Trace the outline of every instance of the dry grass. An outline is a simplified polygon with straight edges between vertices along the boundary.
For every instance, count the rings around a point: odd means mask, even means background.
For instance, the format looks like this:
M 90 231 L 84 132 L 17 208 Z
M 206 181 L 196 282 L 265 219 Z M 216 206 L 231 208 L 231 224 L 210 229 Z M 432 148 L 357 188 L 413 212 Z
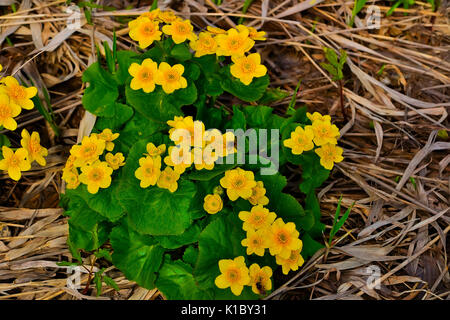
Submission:
M 411 9 L 385 17 L 388 2 L 372 1 L 382 9 L 381 29 L 367 30 L 362 20 L 356 20 L 355 29 L 346 25 L 354 1 L 316 1 L 314 5 L 289 0 L 253 1 L 245 16 L 246 22 L 268 32 L 269 40 L 257 46 L 269 70 L 273 85 L 293 92 L 298 80 L 303 79 L 297 97 L 298 104 L 307 104 L 309 109 L 331 114 L 343 133 L 340 143 L 345 149 L 345 160 L 336 167 L 320 193 L 324 222 L 328 225 L 323 239 L 326 243 L 339 197 L 345 208 L 356 202 L 349 218 L 332 243 L 332 247 L 320 251 L 296 274 L 280 282 L 270 299 L 450 299 L 450 285 L 447 233 L 450 229 L 449 197 L 450 191 L 449 161 L 450 142 L 437 136 L 438 130 L 449 130 L 448 122 L 450 74 L 448 9 L 444 0 L 438 12 L 432 12 L 428 4 L 419 2 Z M 31 79 L 41 90 L 47 87 L 61 136 L 56 136 L 37 111 L 28 112 L 19 117 L 20 126 L 40 131 L 44 145 L 51 146 L 47 167 L 35 167 L 17 184 L 0 174 L 0 299 L 96 299 L 94 290 L 79 292 L 66 288 L 67 268 L 57 266 L 56 262 L 71 259 L 66 245 L 67 221 L 58 207 L 59 195 L 62 191 L 61 171 L 70 146 L 76 142 L 83 113 L 81 105 L 83 71 L 93 60 L 94 42 L 111 41 L 114 29 L 118 32 L 118 48 L 132 48 L 124 20 L 131 12 L 122 10 L 129 5 L 136 7 L 138 1 L 97 0 L 100 4 L 117 7 L 117 11 L 99 11 L 94 16 L 94 26 L 84 23 L 80 31 L 67 30 L 64 1 L 22 0 L 17 13 L 0 16 L 0 62 L 8 73 Z M 233 25 L 232 17 L 242 17 L 242 1 L 225 1 L 219 8 L 209 1 L 189 1 L 159 1 L 165 6 L 169 5 L 200 28 L 210 25 L 229 27 Z M 349 55 L 343 93 L 346 116 L 341 113 L 338 87 L 319 66 L 324 60 L 322 46 L 345 49 Z M 100 299 L 160 299 L 159 292 L 142 289 L 130 282 L 114 267 L 108 267 L 107 273 L 116 280 L 121 290 L 117 293 L 106 287 Z M 382 273 L 376 289 L 367 287 L 368 266 L 377 266 Z M 82 283 L 87 284 L 90 272 L 106 264 L 86 257 Z M 133 10 L 135 15 L 148 9 L 149 1 L 140 1 L 140 9 Z M 280 112 L 286 109 L 290 97 L 274 106 Z M 16 142 L 21 140 L 17 131 L 8 135 Z M 292 167 L 294 178 L 299 169 Z

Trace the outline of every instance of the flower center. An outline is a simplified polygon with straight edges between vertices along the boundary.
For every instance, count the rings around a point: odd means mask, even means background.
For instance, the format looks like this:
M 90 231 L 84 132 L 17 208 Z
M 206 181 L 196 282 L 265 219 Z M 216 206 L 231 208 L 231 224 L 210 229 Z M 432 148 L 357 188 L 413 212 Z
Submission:
M 179 76 L 176 71 L 168 71 L 166 74 L 166 80 L 169 82 L 174 82 L 179 80 Z
M 232 184 L 233 188 L 238 189 L 242 188 L 244 186 L 244 182 L 243 178 L 239 177 L 235 178 Z
M 240 48 L 242 44 L 241 40 L 239 38 L 235 37 L 234 37 L 230 39 L 228 43 L 229 49 L 234 50 L 236 50 Z
M 142 30 L 142 32 L 145 36 L 149 36 L 153 35 L 155 31 L 154 27 L 152 23 L 147 23 L 145 24 L 144 24 L 141 30 Z
M 98 182 L 102 180 L 103 176 L 103 171 L 99 169 L 92 169 L 89 176 L 91 181 Z
M 227 271 L 227 277 L 230 282 L 237 282 L 239 280 L 240 276 L 239 271 L 235 269 L 231 269 Z
M 10 87 L 9 92 L 8 91 L 10 98 L 11 98 L 15 100 L 21 100 L 26 98 L 26 93 L 24 89 L 18 85 L 13 85 L 15 86 Z
M 242 72 L 247 73 L 253 73 L 256 67 L 254 63 L 251 60 L 247 59 L 243 62 L 241 66 Z
M 12 155 L 10 159 L 9 158 L 9 163 L 10 167 L 18 167 L 20 162 L 19 158 L 15 155 Z
M 188 32 L 187 27 L 183 24 L 178 24 L 176 27 L 177 32 L 180 34 L 184 34 Z
M 281 244 L 286 244 L 288 242 L 289 238 L 289 237 L 284 231 L 280 231 L 277 236 L 278 240 Z
M 82 150 L 82 156 L 85 158 L 90 158 L 94 156 L 97 148 L 96 147 L 94 144 L 91 144 L 84 146 Z
M 40 144 L 33 140 L 30 140 L 28 146 L 29 151 L 33 154 L 33 153 L 37 153 L 40 149 Z
M 140 73 L 140 77 L 142 81 L 149 81 L 153 80 L 153 76 L 152 72 L 146 69 L 145 69 Z

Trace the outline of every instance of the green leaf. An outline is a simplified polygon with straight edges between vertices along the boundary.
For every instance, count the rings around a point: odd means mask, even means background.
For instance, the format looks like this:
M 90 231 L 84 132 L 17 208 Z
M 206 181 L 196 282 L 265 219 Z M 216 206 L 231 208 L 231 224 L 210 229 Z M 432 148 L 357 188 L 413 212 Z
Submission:
M 66 210 L 64 214 L 70 216 L 69 223 L 69 240 L 74 249 L 82 249 L 88 251 L 94 250 L 101 246 L 107 239 L 110 229 L 110 225 L 106 223 L 106 219 L 88 206 L 85 201 L 78 197 L 72 195 L 67 212 Z
M 310 257 L 314 255 L 317 251 L 325 247 L 324 246 L 324 245 L 313 239 L 310 234 L 306 233 L 305 233 L 301 239 L 303 243 L 303 247 L 301 253 L 302 257 L 306 260 Z
M 180 235 L 192 224 L 192 218 L 189 209 L 196 192 L 196 187 L 192 182 L 181 179 L 178 182 L 179 186 L 177 190 L 173 193 L 166 189 L 159 188 L 156 186 L 151 186 L 145 189 L 141 188 L 139 180 L 135 176 L 135 172 L 139 165 L 139 160 L 146 151 L 146 145 L 149 140 L 144 140 L 135 144 L 130 151 L 126 164 L 123 168 L 123 179 L 121 179 L 116 198 L 129 214 L 133 226 L 138 231 L 145 234 L 158 235 Z
M 113 288 L 114 290 L 119 291 L 120 289 L 114 279 L 111 278 L 105 275 L 103 277 L 103 281 L 109 286 Z
M 200 289 L 197 285 L 192 272 L 192 268 L 190 265 L 179 260 L 175 261 L 170 260 L 170 256 L 166 255 L 162 266 L 159 272 L 159 276 L 156 282 L 157 287 L 164 295 L 168 300 L 193 300 L 212 299 L 213 297 L 211 291 L 205 291 Z
M 115 75 L 115 78 L 118 84 L 123 85 L 127 83 L 130 78 L 131 80 L 131 76 L 128 71 L 128 70 L 130 66 L 133 62 L 140 63 L 140 60 L 135 52 L 126 50 L 120 50 L 122 51 L 117 51 L 117 61 L 118 69 Z
M 192 61 L 197 64 L 200 68 L 202 72 L 204 78 L 199 78 L 201 79 L 197 82 L 199 89 L 203 88 L 205 93 L 210 96 L 218 96 L 222 94 L 223 90 L 221 84 L 220 84 L 222 79 L 219 73 L 221 69 L 217 59 L 216 55 L 207 55 L 197 58 L 193 58 Z
M 97 194 L 92 194 L 87 191 L 86 185 L 82 184 L 77 189 L 66 190 L 66 194 L 71 197 L 76 196 L 81 197 L 88 205 L 92 210 L 94 210 L 112 222 L 119 220 L 125 212 L 123 208 L 119 204 L 116 200 L 115 195 L 116 189 L 118 188 L 120 179 L 114 177 L 111 184 L 108 188 L 104 189 L 100 189 Z
M 178 44 L 175 44 L 171 51 L 170 50 L 170 55 L 174 58 L 180 61 L 186 61 L 191 59 L 192 57 L 189 47 L 186 43 L 182 43 Z
M 320 159 L 317 154 L 312 151 L 308 151 L 298 156 L 298 162 L 302 167 L 302 181 L 299 186 L 301 191 L 306 194 L 307 194 L 314 190 L 322 185 L 324 181 L 328 179 L 330 171 L 324 168 L 320 163 Z
M 252 82 L 248 85 L 244 85 L 240 80 L 233 77 L 232 76 L 229 70 L 229 65 L 225 70 L 223 75 L 223 79 L 221 83 L 222 88 L 226 91 L 232 94 L 238 98 L 244 101 L 249 102 L 253 102 L 258 100 L 262 97 L 266 90 L 269 84 L 269 79 L 268 75 L 258 78 L 254 78 Z
M 329 244 L 330 246 L 333 239 L 336 234 L 343 226 L 348 218 L 351 211 L 353 207 L 354 203 L 347 209 L 343 216 L 339 219 L 339 217 L 341 210 L 341 206 L 342 196 L 341 196 L 338 202 L 338 203 L 334 219 L 332 228 L 330 232 L 329 240 Z
M 223 165 L 217 164 L 219 165 L 215 165 L 214 169 L 210 170 L 195 170 L 187 174 L 186 177 L 191 180 L 202 181 L 208 181 L 213 179 L 216 177 L 225 173 L 225 171 L 233 169 L 237 165 L 235 164 L 221 164 Z
M 159 242 L 161 246 L 167 249 L 176 249 L 181 247 L 185 245 L 191 244 L 197 242 L 201 231 L 199 224 L 193 224 L 180 235 L 166 236 L 155 236 L 155 239 Z
M 213 288 L 215 286 L 214 281 L 217 276 L 219 276 L 220 272 L 218 265 L 219 260 L 224 259 L 233 259 L 239 256 L 246 256 L 245 248 L 241 246 L 241 242 L 245 237 L 245 233 L 242 229 L 242 222 L 234 213 L 229 213 L 211 222 L 201 233 L 199 239 L 199 253 L 194 272 L 195 277 L 200 287 L 203 289 Z
M 196 263 L 198 255 L 198 248 L 197 248 L 193 246 L 188 246 L 190 247 L 187 247 L 182 257 L 183 261 L 194 267 Z
M 123 272 L 128 279 L 137 282 L 139 285 L 151 290 L 155 287 L 156 273 L 159 269 L 163 259 L 164 249 L 150 236 L 140 234 L 132 229 L 126 219 L 123 219 L 121 224 L 113 229 L 110 237 L 112 246 L 114 251 L 112 256 L 114 265 Z
M 279 88 L 267 88 L 262 97 L 259 99 L 258 104 L 265 105 L 270 105 L 270 104 L 284 99 L 289 96 L 289 93 L 285 90 L 283 90 Z
M 95 126 L 99 131 L 101 131 L 107 128 L 111 129 L 113 131 L 119 130 L 123 124 L 124 124 L 132 118 L 134 111 L 130 106 L 115 102 L 109 107 L 109 114 L 101 117 L 98 117 Z
M 85 90 L 82 100 L 83 105 L 86 110 L 98 116 L 107 116 L 111 113 L 111 109 L 119 94 L 117 84 L 112 75 L 102 68 L 98 62 L 91 65 L 83 74 L 82 79 L 83 82 L 88 82 L 89 86 Z

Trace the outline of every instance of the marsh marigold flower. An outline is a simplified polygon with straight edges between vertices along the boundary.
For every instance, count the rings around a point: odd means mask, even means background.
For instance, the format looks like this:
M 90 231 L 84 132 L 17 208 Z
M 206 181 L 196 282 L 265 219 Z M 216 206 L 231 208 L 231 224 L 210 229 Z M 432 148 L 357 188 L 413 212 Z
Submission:
M 343 151 L 343 149 L 333 144 L 326 144 L 324 145 L 323 145 L 319 148 L 315 149 L 316 154 L 318 154 L 320 158 L 320 163 L 325 169 L 330 170 L 334 167 L 334 163 L 338 163 L 342 161 L 344 159 L 342 155 Z
M 28 152 L 24 148 L 20 148 L 14 152 L 14 151 L 6 146 L 3 146 L 2 149 L 3 158 L 0 162 L 0 170 L 7 171 L 10 178 L 16 181 L 20 180 L 21 176 L 21 172 L 30 170 L 31 165 L 28 159 L 27 160 Z
M 230 200 L 235 201 L 240 197 L 244 199 L 247 199 L 252 196 L 252 189 L 257 185 L 254 179 L 254 175 L 252 171 L 246 171 L 240 168 L 230 170 L 226 171 L 224 177 L 220 179 L 221 186 L 225 188 L 228 196 Z
M 157 186 L 160 188 L 166 189 L 173 193 L 174 192 L 178 189 L 178 181 L 180 177 L 180 175 L 171 168 L 170 167 L 166 167 L 161 173 L 157 182 Z
M 79 177 L 80 182 L 86 185 L 88 192 L 92 194 L 96 194 L 99 190 L 99 188 L 108 188 L 111 184 L 112 179 L 111 178 L 111 174 L 113 173 L 113 169 L 105 162 L 101 161 L 95 161 L 94 163 L 81 167 L 81 173 Z
M 282 218 L 279 218 L 271 225 L 269 235 L 269 250 L 271 255 L 278 255 L 282 258 L 286 259 L 290 257 L 291 251 L 300 249 L 302 246 L 302 242 L 299 238 L 299 233 L 296 229 L 295 224 L 291 222 L 285 223 L 283 222 Z
M 306 126 L 304 130 L 302 127 L 298 126 L 295 131 L 291 132 L 290 138 L 283 141 L 284 146 L 291 149 L 292 154 L 299 155 L 306 151 L 312 150 L 314 148 L 313 137 L 314 139 L 314 134 L 310 126 Z
M 265 229 L 260 229 L 256 231 L 252 229 L 250 229 L 247 233 L 247 237 L 241 241 L 241 243 L 243 247 L 247 247 L 246 251 L 247 255 L 255 254 L 259 256 L 264 256 L 264 252 L 267 247 L 268 249 L 267 238 L 267 230 Z
M 161 12 L 159 8 L 156 8 L 156 9 L 146 12 L 145 12 L 138 17 L 139 20 L 139 18 L 143 18 L 145 17 L 151 20 L 155 20 L 159 19 L 159 16 Z
M 266 192 L 266 190 L 264 187 L 264 183 L 261 181 L 256 181 L 257 185 L 252 189 L 252 196 L 248 199 L 251 204 L 255 206 L 258 205 L 266 205 L 270 202 L 269 201 L 268 197 L 265 196 Z
M 161 173 L 161 158 L 159 157 L 154 158 L 150 156 L 146 156 L 139 159 L 139 163 L 140 167 L 135 171 L 135 176 L 140 182 L 140 188 L 146 188 L 150 186 L 154 186 L 156 184 Z
M 249 274 L 249 270 L 246 266 L 244 256 L 240 256 L 233 259 L 223 259 L 219 261 L 219 268 L 221 273 L 215 280 L 215 284 L 218 288 L 223 289 L 230 287 L 233 294 L 239 296 L 242 292 L 244 286 L 249 284 L 250 280 Z
M 316 120 L 311 125 L 306 127 L 311 127 L 314 135 L 313 141 L 317 146 L 321 146 L 328 143 L 331 144 L 337 144 L 337 139 L 340 135 L 339 130 L 336 125 L 332 125 L 330 121 Z
M 3 69 L 3 67 L 0 63 L 0 73 Z
M 118 133 L 114 133 L 110 130 L 112 129 L 104 129 L 101 133 L 97 134 L 93 134 L 90 136 L 95 135 L 100 139 L 104 140 L 105 142 L 105 148 L 107 151 L 111 151 L 114 149 L 114 145 L 113 141 L 117 139 L 118 138 L 120 134 Z
M 187 141 L 191 146 L 198 147 L 204 147 L 205 142 L 203 138 L 205 131 L 205 126 L 203 122 L 198 120 L 194 121 L 192 116 L 184 117 L 175 116 L 173 120 L 167 121 L 167 124 L 172 127 L 169 131 L 169 136 L 172 141 L 176 144 L 181 144 Z M 179 130 L 176 129 L 183 129 L 187 131 Z
M 35 103 L 30 99 L 37 95 L 37 87 L 31 87 L 27 88 L 20 85 L 18 81 L 12 76 L 7 76 L 0 81 L 5 86 L 0 86 L 0 93 L 3 91 L 9 96 L 11 104 L 18 106 L 23 109 L 29 110 L 33 108 Z
M 76 169 L 64 169 L 63 172 L 62 179 L 67 183 L 66 188 L 69 189 L 75 189 L 80 185 L 79 176 L 79 175 Z
M 287 275 L 291 270 L 294 271 L 298 270 L 299 267 L 303 265 L 304 261 L 303 257 L 300 255 L 301 247 L 299 250 L 295 250 L 291 251 L 289 257 L 285 259 L 278 255 L 276 257 L 276 262 L 277 264 L 282 266 L 282 270 L 283 274 Z
M 164 92 L 168 94 L 172 93 L 176 90 L 187 87 L 187 81 L 182 75 L 184 72 L 184 66 L 180 64 L 176 64 L 172 66 L 165 62 L 162 62 L 159 66 L 156 78 L 156 84 L 161 85 Z
M 228 32 L 225 30 L 217 27 L 207 26 L 207 31 L 211 33 L 216 35 L 221 34 L 225 34 Z
M 261 267 L 255 263 L 250 266 L 249 270 L 250 280 L 249 286 L 250 284 L 252 287 L 252 291 L 256 294 L 261 295 L 265 295 L 268 291 L 272 290 L 272 283 L 271 278 L 273 273 L 271 268 L 267 266 Z
M 146 145 L 147 154 L 152 157 L 157 157 L 163 155 L 166 150 L 166 145 L 164 144 L 162 144 L 157 147 L 152 143 L 151 142 Z
M 105 149 L 106 142 L 102 139 L 99 139 L 97 135 L 94 135 L 90 137 L 85 136 L 82 140 L 81 145 L 76 145 L 71 148 L 70 153 L 75 157 L 74 164 L 76 167 L 80 167 L 98 160 L 99 156 L 102 155 Z
M 241 32 L 245 30 L 248 30 L 249 34 L 249 37 L 253 40 L 261 41 L 265 41 L 266 39 L 266 32 L 264 31 L 257 31 L 254 27 L 250 27 L 243 25 L 239 25 L 235 28 Z
M 151 59 L 147 57 L 140 65 L 137 63 L 132 63 L 128 69 L 129 73 L 133 78 L 131 81 L 130 86 L 132 90 L 138 90 L 142 89 L 145 93 L 149 93 L 154 91 L 155 87 L 155 82 L 158 69 L 157 63 Z
M 129 33 L 131 40 L 138 41 L 140 49 L 144 49 L 151 45 L 154 41 L 158 41 L 162 39 L 161 38 L 162 33 L 159 29 L 159 23 L 150 19 L 144 16 L 130 22 L 129 25 L 130 29 Z
M 331 122 L 331 118 L 330 115 L 322 115 L 318 112 L 315 112 L 312 114 L 308 112 L 307 111 L 306 115 L 308 119 L 312 122 L 317 121 L 315 120 L 326 121 Z
M 264 76 L 267 72 L 267 68 L 261 64 L 261 58 L 258 53 L 254 53 L 247 56 L 239 56 L 241 57 L 232 56 L 232 61 L 235 63 L 230 67 L 230 71 L 232 75 L 240 80 L 243 84 L 248 85 L 252 82 L 253 78 L 260 77 Z
M 0 126 L 2 126 L 9 130 L 14 131 L 17 127 L 17 122 L 13 118 L 17 116 L 21 113 L 21 109 L 18 105 L 10 103 L 10 98 L 0 90 Z
M 264 229 L 270 227 L 276 218 L 276 214 L 274 212 L 270 212 L 267 208 L 264 208 L 261 204 L 256 206 L 252 207 L 251 211 L 241 211 L 239 214 L 239 218 L 244 221 L 243 226 L 243 230 L 247 231 L 252 230 Z
M 39 133 L 35 132 L 30 133 L 25 129 L 23 129 L 21 135 L 22 136 L 21 143 L 22 147 L 27 150 L 28 154 L 28 160 L 31 162 L 36 161 L 39 165 L 44 166 L 46 165 L 46 160 L 45 158 L 48 154 L 48 150 L 40 145 L 40 138 Z
M 173 11 L 166 10 L 168 11 L 160 11 L 158 15 L 158 18 L 165 23 L 173 23 L 174 21 L 181 20 L 178 16 L 177 17 Z
M 215 214 L 223 209 L 223 202 L 221 197 L 217 194 L 209 194 L 205 196 L 204 201 L 203 207 L 206 212 L 210 214 Z
M 200 57 L 202 56 L 211 54 L 215 54 L 217 49 L 217 45 L 216 41 L 212 35 L 211 34 L 211 33 L 206 32 L 202 32 L 201 34 L 200 32 L 198 39 L 190 42 L 190 46 L 195 52 L 194 56 L 196 57 Z
M 108 164 L 113 170 L 118 170 L 120 167 L 125 165 L 125 159 L 123 154 L 119 152 L 119 153 L 114 154 L 110 153 L 107 153 L 105 156 L 105 160 Z
M 173 167 L 173 170 L 180 175 L 184 173 L 186 169 L 192 165 L 193 161 L 193 154 L 189 151 L 185 152 L 185 148 L 178 146 L 170 146 L 168 152 L 169 155 L 164 158 L 164 163 L 169 166 Z
M 189 20 L 174 20 L 171 24 L 163 26 L 162 30 L 166 35 L 170 35 L 175 43 L 178 44 L 183 42 L 187 40 L 194 41 L 197 37 L 193 30 L 193 26 Z
M 249 38 L 249 30 L 244 30 L 241 32 L 235 29 L 229 29 L 226 34 L 220 34 L 215 38 L 218 45 L 217 54 L 219 56 L 234 56 L 238 57 L 242 56 L 252 48 L 255 42 Z

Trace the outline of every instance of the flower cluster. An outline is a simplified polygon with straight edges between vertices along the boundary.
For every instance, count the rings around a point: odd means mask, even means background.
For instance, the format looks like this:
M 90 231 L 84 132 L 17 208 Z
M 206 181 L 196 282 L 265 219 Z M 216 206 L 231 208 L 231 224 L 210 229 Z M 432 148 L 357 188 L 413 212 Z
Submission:
M 175 116 L 173 120 L 169 120 L 167 123 L 171 128 L 169 131 L 169 136 L 174 145 L 168 147 L 164 144 L 157 147 L 152 143 L 147 143 L 147 153 L 139 161 L 139 167 L 135 173 L 136 178 L 140 180 L 140 186 L 143 188 L 156 185 L 161 188 L 165 188 L 172 192 L 176 191 L 178 187 L 178 181 L 181 175 L 188 169 L 194 166 L 196 170 L 212 170 L 219 159 L 235 152 L 235 138 L 233 134 L 228 132 L 223 134 L 218 130 L 206 130 L 202 121 L 194 121 L 192 116 L 182 117 Z M 211 213 L 221 211 L 221 202 L 215 197 L 210 197 L 206 207 Z M 162 171 L 162 162 L 166 166 Z M 167 156 L 163 157 L 167 150 Z
M 159 66 L 151 58 L 147 58 L 140 64 L 136 63 L 132 63 L 129 68 L 129 73 L 133 78 L 130 85 L 131 89 L 136 90 L 142 89 L 145 93 L 149 93 L 155 90 L 156 84 L 161 85 L 165 93 L 170 94 L 174 92 L 175 90 L 187 87 L 187 80 L 182 76 L 184 72 L 184 66 L 180 64 L 176 64 L 172 66 L 165 62 L 161 62 Z
M 3 158 L 0 162 L 0 170 L 6 171 L 11 179 L 18 181 L 21 177 L 23 172 L 31 169 L 31 165 L 35 160 L 40 166 L 45 166 L 46 162 L 45 158 L 48 154 L 48 150 L 41 146 L 39 132 L 34 132 L 30 133 L 24 128 L 21 133 L 22 138 L 20 142 L 21 146 L 14 150 L 6 146 L 2 146 L 2 152 Z M 15 119 L 23 110 L 29 110 L 33 108 L 35 103 L 31 100 L 37 93 L 37 87 L 25 87 L 19 84 L 18 80 L 11 76 L 0 78 L 0 128 L 3 127 L 8 130 L 13 131 L 17 129 L 17 123 Z M 0 64 L 0 72 L 3 68 Z
M 3 158 L 0 162 L 0 170 L 4 170 L 7 171 L 10 178 L 17 181 L 21 178 L 23 172 L 31 169 L 31 164 L 35 161 L 42 166 L 46 166 L 46 160 L 45 158 L 48 154 L 48 150 L 40 145 L 40 138 L 39 133 L 35 132 L 31 134 L 25 129 L 23 129 L 21 134 L 22 138 L 20 142 L 22 147 L 14 151 L 7 146 L 3 146 L 2 149 Z
M 262 181 L 255 181 L 253 172 L 244 170 L 240 168 L 225 171 L 224 177 L 220 181 L 220 185 L 225 189 L 229 200 L 235 201 L 239 198 L 247 200 L 253 205 L 250 211 L 241 211 L 238 216 L 243 222 L 242 228 L 246 233 L 246 238 L 241 241 L 242 246 L 246 248 L 247 255 L 264 256 L 266 248 L 275 259 L 277 264 L 282 266 L 282 270 L 285 275 L 291 270 L 296 270 L 305 262 L 300 254 L 302 247 L 302 242 L 299 238 L 299 234 L 294 223 L 290 222 L 286 223 L 273 212 L 264 207 L 270 200 L 265 196 L 266 190 Z M 249 270 L 246 266 L 244 257 L 238 257 L 233 260 L 219 260 L 219 267 L 221 274 L 217 277 L 215 282 L 218 287 L 223 289 L 230 287 L 234 295 L 240 295 L 245 285 L 251 286 L 254 293 L 262 295 L 271 288 L 272 284 L 270 278 L 272 274 L 271 268 L 267 266 L 262 268 L 256 264 L 251 265 Z M 223 205 L 221 197 L 217 194 L 205 196 L 204 207 L 207 212 L 212 214 L 220 211 Z
M 113 141 L 119 137 L 119 133 L 113 133 L 110 129 L 106 129 L 99 133 L 94 133 L 89 136 L 83 137 L 81 144 L 73 146 L 70 151 L 70 155 L 63 170 L 62 178 L 67 184 L 67 189 L 76 189 L 82 183 L 86 185 L 89 193 L 96 194 L 100 188 L 108 188 L 111 184 L 111 176 L 114 171 L 125 165 L 125 159 L 122 153 L 111 153 L 115 146 Z M 100 158 L 104 156 L 103 160 Z
M 312 124 L 304 127 L 298 126 L 291 134 L 289 139 L 284 140 L 284 146 L 291 149 L 293 155 L 299 155 L 306 151 L 314 149 L 314 145 L 318 147 L 314 151 L 320 158 L 320 164 L 326 169 L 331 170 L 335 163 L 341 162 L 343 159 L 342 155 L 343 149 L 337 146 L 337 139 L 339 138 L 340 134 L 339 130 L 336 125 L 331 123 L 331 117 L 328 115 L 322 115 L 315 111 L 313 114 L 307 113 L 308 118 Z
M 195 51 L 194 57 L 200 57 L 206 55 L 229 56 L 233 63 L 230 68 L 231 74 L 246 85 L 250 84 L 254 78 L 263 77 L 267 72 L 267 68 L 261 64 L 261 56 L 257 53 L 249 53 L 256 41 L 266 41 L 266 33 L 244 25 L 239 25 L 228 30 L 208 26 L 206 30 L 201 32 L 197 36 L 190 21 L 179 18 L 172 11 L 162 11 L 156 9 L 145 13 L 129 23 L 129 34 L 132 39 L 138 42 L 140 48 L 144 49 L 163 38 L 163 34 L 170 37 L 176 45 L 188 41 L 191 49 Z M 134 63 L 130 73 L 134 77 L 131 87 L 135 90 L 143 89 L 146 93 L 154 91 L 155 84 L 161 84 L 166 93 L 171 93 L 177 89 L 186 87 L 185 82 L 181 76 L 184 70 L 177 65 L 171 67 L 163 61 L 157 71 L 156 63 L 149 58 L 146 63 L 141 65 Z M 175 74 L 175 78 L 168 78 L 171 73 Z M 176 83 L 177 85 L 171 86 L 166 83 Z M 160 28 L 161 23 L 165 24 Z M 160 70 L 162 65 L 164 69 Z

